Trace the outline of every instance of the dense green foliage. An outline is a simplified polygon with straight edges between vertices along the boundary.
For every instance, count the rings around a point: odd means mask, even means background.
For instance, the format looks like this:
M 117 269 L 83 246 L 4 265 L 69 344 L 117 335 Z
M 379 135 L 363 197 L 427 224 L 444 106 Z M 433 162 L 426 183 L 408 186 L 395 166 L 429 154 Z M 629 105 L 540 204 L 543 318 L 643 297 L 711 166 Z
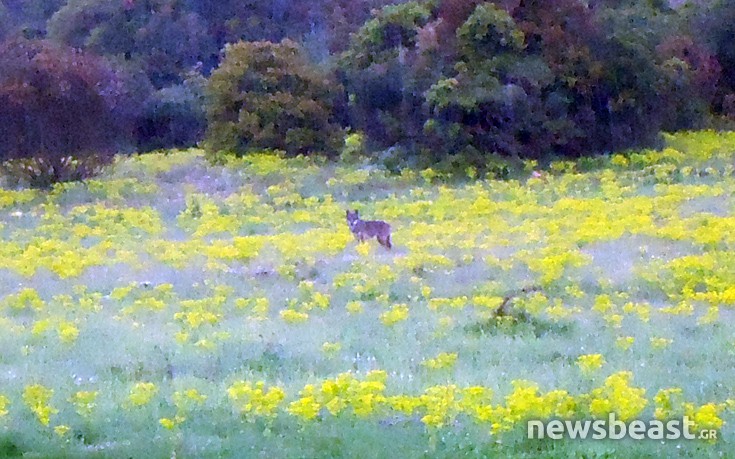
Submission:
M 715 101 L 715 109 L 731 118 L 735 118 L 735 41 L 733 37 L 735 33 L 735 1 L 729 0 L 719 0 L 711 10 L 698 11 L 694 16 L 695 32 L 705 39 L 708 47 L 715 55 L 715 63 L 721 67 L 722 71 L 721 77 L 713 89 L 717 94 Z
M 406 142 L 420 134 L 423 121 L 422 92 L 428 88 L 426 76 L 420 73 L 426 68 L 420 43 L 419 29 L 427 25 L 431 11 L 424 5 L 417 2 L 410 2 L 405 4 L 388 6 L 377 12 L 375 17 L 366 23 L 352 39 L 351 45 L 341 58 L 340 66 L 351 100 L 351 124 L 356 128 L 365 131 L 380 147 L 387 147 L 398 142 Z
M 579 0 L 524 1 L 514 0 L 309 0 L 301 2 L 254 0 L 98 0 L 3 2 L 0 6 L 0 40 L 41 37 L 103 56 L 131 74 L 128 80 L 138 95 L 134 107 L 134 141 L 141 152 L 171 146 L 191 146 L 204 139 L 207 126 L 203 81 L 220 66 L 227 44 L 292 41 L 302 47 L 297 62 L 284 64 L 300 69 L 308 60 L 342 84 L 332 84 L 315 100 L 345 101 L 322 106 L 311 134 L 331 138 L 337 121 L 344 127 L 364 134 L 368 152 L 398 168 L 418 162 L 491 170 L 500 158 L 545 160 L 560 156 L 577 157 L 658 144 L 660 131 L 731 126 L 735 117 L 735 43 L 732 39 L 735 0 L 700 1 L 689 4 L 663 1 Z M 303 148 L 288 147 L 290 153 L 318 150 L 335 155 L 337 142 L 315 142 L 302 137 Z M 268 137 L 273 133 L 254 131 L 242 138 Z M 283 149 L 294 140 L 262 143 Z M 232 139 L 217 147 L 243 149 Z M 280 129 L 281 133 L 293 127 L 291 116 Z M 220 126 L 209 126 L 210 133 L 222 130 Z M 303 130 L 289 135 L 303 137 Z
M 436 3 L 413 3 L 383 9 L 357 33 L 343 59 L 348 88 L 353 90 L 352 122 L 380 144 L 400 142 L 410 150 L 421 151 L 432 161 L 452 159 L 459 164 L 483 167 L 489 154 L 538 159 L 556 156 L 584 156 L 657 143 L 659 131 L 698 127 L 708 121 L 720 72 L 715 55 L 691 36 L 683 13 L 655 6 L 618 3 L 614 8 L 571 0 L 543 2 L 487 2 L 447 0 Z
M 269 40 L 275 42 L 288 38 L 304 43 L 308 56 L 320 61 L 329 60 L 333 54 L 343 51 L 349 42 L 349 36 L 369 18 L 371 9 L 383 6 L 387 0 L 371 0 L 355 3 L 344 0 L 312 0 L 292 5 L 286 1 L 254 0 L 250 1 L 172 0 L 73 0 L 66 2 L 10 2 L 8 8 L 0 4 L 0 40 L 6 35 L 48 36 L 51 40 L 106 56 L 123 63 L 130 69 L 141 74 L 137 81 L 147 93 L 137 120 L 136 138 L 139 149 L 145 151 L 166 146 L 189 146 L 202 139 L 205 129 L 204 107 L 201 92 L 187 83 L 195 72 L 205 77 L 219 64 L 220 51 L 226 44 L 244 40 L 248 41 Z M 148 90 L 152 84 L 155 92 Z
M 53 16 L 49 23 L 49 37 L 57 41 L 93 51 L 99 54 L 113 56 L 132 62 L 136 67 L 141 68 L 157 88 L 180 83 L 184 72 L 209 59 L 218 52 L 213 39 L 209 34 L 205 22 L 197 15 L 177 7 L 174 3 L 166 1 L 134 2 L 99 0 L 71 0 Z
M 249 150 L 260 149 L 277 149 L 293 155 L 317 152 L 328 154 L 335 152 L 342 138 L 340 127 L 333 120 L 334 106 L 332 94 L 336 92 L 334 83 L 306 60 L 300 47 L 293 41 L 285 40 L 278 44 L 267 42 L 243 42 L 225 47 L 225 57 L 220 66 L 211 76 L 208 87 L 210 102 L 208 109 L 209 128 L 207 139 L 210 149 L 241 154 Z
M 145 103 L 142 119 L 138 120 L 136 133 L 140 149 L 145 151 L 163 148 L 171 145 L 188 146 L 194 146 L 203 136 L 206 129 L 206 120 L 204 104 L 206 80 L 203 76 L 195 72 L 191 72 L 185 80 L 179 84 L 163 88 L 152 93 Z

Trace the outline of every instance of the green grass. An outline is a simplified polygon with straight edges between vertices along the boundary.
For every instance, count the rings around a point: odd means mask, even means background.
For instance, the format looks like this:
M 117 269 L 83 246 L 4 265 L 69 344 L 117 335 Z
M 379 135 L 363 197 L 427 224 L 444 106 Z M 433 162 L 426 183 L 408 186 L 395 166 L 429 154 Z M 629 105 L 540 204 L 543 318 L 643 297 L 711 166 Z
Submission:
M 732 329 L 735 218 L 733 214 L 735 134 L 704 132 L 668 136 L 669 150 L 628 153 L 603 160 L 606 166 L 582 172 L 571 163 L 554 164 L 542 179 L 478 180 L 437 176 L 429 171 L 391 175 L 372 165 L 341 166 L 302 158 L 284 160 L 271 155 L 259 155 L 211 167 L 198 150 L 123 158 L 104 176 L 88 182 L 60 185 L 48 192 L 0 190 L 0 398 L 0 457 L 509 457 L 729 457 L 732 443 L 735 333 Z M 681 399 L 668 408 L 675 417 L 712 403 L 722 424 L 717 442 L 525 440 L 525 419 L 539 413 L 511 404 L 519 380 L 533 381 L 541 395 L 561 389 L 576 400 L 575 418 L 592 418 L 589 395 L 620 371 L 632 372 L 631 387 L 642 389 L 646 404 L 636 416 L 649 420 L 661 406 L 654 398 L 661 389 L 681 388 Z M 479 386 L 492 391 L 491 407 L 520 415 L 506 431 L 463 410 L 458 396 L 445 412 L 439 399 L 426 398 L 432 386 L 453 387 Z M 305 399 L 307 384 L 318 388 L 346 372 L 355 380 L 354 393 L 343 395 L 347 408 L 334 416 L 325 405 L 308 421 L 289 411 L 292 403 Z M 422 399 L 422 406 L 406 414 L 380 403 L 367 417 L 356 413 L 358 397 L 371 389 L 361 383 L 375 370 L 386 371 L 384 396 Z M 227 392 L 238 380 L 280 389 L 285 394 L 272 415 L 244 412 Z M 357 207 L 364 219 L 386 219 L 393 227 L 394 250 L 386 251 L 374 241 L 359 247 L 346 227 L 344 213 Z M 603 366 L 587 374 L 576 365 L 579 355 L 602 354 Z M 155 392 L 139 406 L 130 400 L 137 383 L 154 383 Z M 23 393 L 36 383 L 54 392 L 35 406 Z M 86 412 L 72 401 L 78 391 L 98 393 Z M 435 369 L 428 362 L 443 354 L 456 354 L 456 361 Z M 201 403 L 179 398 L 189 389 L 204 397 Z M 612 396 L 613 411 L 625 409 L 626 398 Z M 306 315 L 303 322 L 288 320 L 287 310 Z M 423 416 L 436 409 L 441 426 Z M 52 408 L 46 423 L 35 408 Z M 620 345 L 625 336 L 634 338 L 628 350 Z M 506 299 L 501 319 L 495 310 Z

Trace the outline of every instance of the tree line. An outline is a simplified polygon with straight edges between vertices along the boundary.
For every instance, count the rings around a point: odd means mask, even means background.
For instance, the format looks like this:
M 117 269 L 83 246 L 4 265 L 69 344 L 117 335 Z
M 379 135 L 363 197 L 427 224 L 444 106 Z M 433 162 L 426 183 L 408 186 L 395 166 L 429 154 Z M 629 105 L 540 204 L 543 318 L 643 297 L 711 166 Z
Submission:
M 9 0 L 0 4 L 0 160 L 30 159 L 49 181 L 79 178 L 98 169 L 116 153 L 205 144 L 214 154 L 245 154 L 253 149 L 274 148 L 290 154 L 338 154 L 347 131 L 363 135 L 365 151 L 398 168 L 423 163 L 483 170 L 505 158 L 536 159 L 585 156 L 656 145 L 660 131 L 731 126 L 735 116 L 735 0 L 702 1 L 673 5 L 667 1 L 591 0 L 428 0 L 424 1 L 352 0 Z

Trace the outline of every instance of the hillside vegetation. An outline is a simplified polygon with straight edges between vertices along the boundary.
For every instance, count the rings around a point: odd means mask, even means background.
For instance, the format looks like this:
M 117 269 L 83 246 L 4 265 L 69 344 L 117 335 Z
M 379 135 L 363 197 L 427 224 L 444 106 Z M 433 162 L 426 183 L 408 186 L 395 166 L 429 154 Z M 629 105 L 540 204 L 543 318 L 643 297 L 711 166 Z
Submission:
M 668 135 L 665 148 L 612 155 L 584 162 L 557 161 L 544 171 L 505 181 L 445 177 L 430 169 L 393 175 L 375 166 L 344 166 L 304 157 L 286 159 L 264 151 L 212 167 L 198 149 L 118 158 L 112 169 L 94 180 L 53 185 L 52 190 L 0 190 L 0 455 L 132 457 L 317 456 L 381 457 L 523 455 L 606 457 L 651 455 L 718 456 L 732 450 L 735 334 L 731 326 L 735 301 L 734 134 L 708 131 Z M 525 440 L 526 419 L 606 417 L 612 411 L 623 419 L 667 419 L 690 415 L 698 429 L 718 429 L 718 441 L 554 442 Z M 344 221 L 346 208 L 392 224 L 394 249 L 390 252 L 374 242 L 357 244 Z
M 0 168 L 37 186 L 93 176 L 106 161 L 107 152 L 127 153 L 200 146 L 214 153 L 240 156 L 266 149 L 284 150 L 288 155 L 333 156 L 347 133 L 358 133 L 365 138 L 364 155 L 394 170 L 431 168 L 454 171 L 472 167 L 483 175 L 519 158 L 544 161 L 602 155 L 629 149 L 660 148 L 660 132 L 709 129 L 733 129 L 735 122 L 735 0 L 712 0 L 691 2 L 611 0 L 413 0 L 277 0 L 56 0 L 7 3 L 0 7 L 0 131 Z

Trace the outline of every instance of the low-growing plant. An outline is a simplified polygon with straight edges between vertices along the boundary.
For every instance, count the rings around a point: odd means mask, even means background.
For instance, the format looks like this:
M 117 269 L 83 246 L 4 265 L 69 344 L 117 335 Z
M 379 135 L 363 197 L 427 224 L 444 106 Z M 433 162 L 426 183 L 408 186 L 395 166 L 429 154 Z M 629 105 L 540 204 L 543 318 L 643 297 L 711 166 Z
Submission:
M 24 182 L 35 188 L 49 188 L 55 183 L 61 182 L 80 181 L 98 174 L 111 163 L 111 157 L 107 155 L 92 155 L 84 157 L 62 156 L 43 153 L 35 157 L 8 160 L 0 164 L 0 170 L 9 177 L 11 181 Z

